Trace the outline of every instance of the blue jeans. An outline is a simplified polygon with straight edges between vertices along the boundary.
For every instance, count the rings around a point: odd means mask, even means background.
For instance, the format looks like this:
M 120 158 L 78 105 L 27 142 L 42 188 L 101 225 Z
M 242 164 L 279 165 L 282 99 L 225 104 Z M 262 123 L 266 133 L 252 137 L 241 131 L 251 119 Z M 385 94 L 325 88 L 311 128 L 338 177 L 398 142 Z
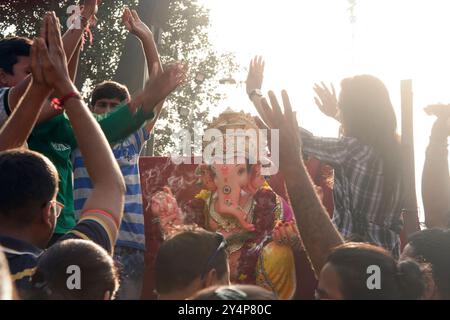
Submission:
M 116 300 L 137 300 L 141 299 L 141 293 L 143 284 L 144 272 L 145 268 L 144 263 L 144 251 L 132 248 L 116 246 L 114 253 L 114 259 L 120 272 L 120 284 L 119 289 L 116 295 Z

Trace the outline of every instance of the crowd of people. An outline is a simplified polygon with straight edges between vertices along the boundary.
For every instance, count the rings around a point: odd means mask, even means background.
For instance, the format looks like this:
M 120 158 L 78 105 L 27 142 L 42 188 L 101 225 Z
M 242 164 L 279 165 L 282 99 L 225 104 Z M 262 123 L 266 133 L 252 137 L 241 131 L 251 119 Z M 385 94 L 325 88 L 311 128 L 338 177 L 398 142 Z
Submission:
M 260 56 L 251 60 L 246 86 L 248 96 L 259 116 L 256 120 L 232 112 L 225 115 L 210 126 L 224 130 L 236 124 L 279 130 L 279 166 L 287 192 L 285 197 L 276 194 L 261 176 L 259 166 L 247 163 L 236 167 L 201 165 L 203 183 L 210 188 L 196 212 L 180 213 L 174 195 L 166 188 L 155 196 L 157 219 L 145 221 L 138 162 L 142 147 L 149 138 L 167 97 L 186 79 L 187 65 L 178 62 L 167 66 L 162 65 L 151 30 L 139 17 L 136 11 L 125 8 L 122 23 L 141 42 L 150 78 L 142 91 L 130 95 L 125 85 L 107 79 L 95 86 L 87 105 L 74 84 L 85 30 L 95 19 L 99 1 L 87 0 L 78 19 L 82 28 L 70 28 L 62 36 L 60 23 L 54 12 L 45 13 L 37 38 L 11 37 L 0 39 L 0 299 L 91 300 L 140 299 L 144 282 L 146 243 L 144 226 L 149 223 L 160 224 L 162 242 L 155 254 L 154 273 L 155 292 L 160 300 L 272 300 L 293 298 L 298 283 L 302 284 L 302 272 L 295 272 L 295 252 L 304 250 L 317 279 L 316 299 L 450 299 L 450 178 L 448 164 L 447 139 L 450 133 L 450 106 L 432 105 L 426 110 L 437 118 L 431 133 L 422 178 L 422 189 L 426 228 L 404 235 L 404 180 L 402 176 L 402 149 L 397 131 L 397 121 L 388 91 L 378 77 L 359 75 L 342 80 L 340 93 L 322 83 L 314 86 L 317 108 L 340 123 L 339 138 L 318 137 L 300 127 L 287 92 L 283 91 L 281 105 L 274 92 L 262 93 L 265 63 Z M 312 181 L 305 163 L 313 158 L 332 168 L 332 216 L 323 205 L 323 190 Z

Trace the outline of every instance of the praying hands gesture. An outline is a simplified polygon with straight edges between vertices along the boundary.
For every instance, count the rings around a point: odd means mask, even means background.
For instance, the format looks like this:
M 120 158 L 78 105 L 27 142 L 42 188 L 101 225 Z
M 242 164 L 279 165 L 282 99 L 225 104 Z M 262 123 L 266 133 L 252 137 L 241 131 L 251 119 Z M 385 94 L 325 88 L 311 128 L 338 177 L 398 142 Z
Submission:
M 262 57 L 260 56 L 255 56 L 251 61 L 250 63 L 248 75 L 246 82 L 246 90 L 248 95 L 250 95 L 253 91 L 257 89 L 260 90 L 262 86 L 264 74 L 265 63 Z
M 39 38 L 35 39 L 31 52 L 31 65 L 33 78 L 33 82 L 49 90 L 54 89 L 63 95 L 73 91 L 74 87 L 68 73 L 67 62 L 61 39 L 59 20 L 53 11 L 45 15 L 43 24 L 41 28 L 41 33 Z
M 124 11 L 122 19 L 123 23 L 128 31 L 134 35 L 139 39 L 143 41 L 148 38 L 154 36 L 149 28 L 140 18 L 136 10 L 131 10 L 127 7 Z
M 320 85 L 316 83 L 313 88 L 318 97 L 314 98 L 316 104 L 322 113 L 339 121 L 338 116 L 338 103 L 334 86 L 331 83 L 331 91 L 322 81 Z

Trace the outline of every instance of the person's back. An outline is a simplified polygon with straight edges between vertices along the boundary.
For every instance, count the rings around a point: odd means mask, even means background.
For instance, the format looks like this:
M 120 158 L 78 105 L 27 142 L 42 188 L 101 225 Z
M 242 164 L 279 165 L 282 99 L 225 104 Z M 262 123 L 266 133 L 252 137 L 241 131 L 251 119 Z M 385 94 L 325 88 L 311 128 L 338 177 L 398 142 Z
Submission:
M 338 229 L 345 238 L 350 239 L 367 241 L 382 246 L 390 251 L 398 258 L 400 251 L 400 239 L 399 235 L 403 225 L 401 214 L 402 199 L 401 180 L 401 159 L 400 146 L 396 132 L 397 125 L 394 111 L 386 88 L 380 80 L 372 76 L 363 75 L 345 79 L 341 83 L 342 89 L 339 98 L 339 102 L 335 101 L 333 117 L 341 122 L 342 136 L 338 138 L 327 138 L 315 137 L 304 129 L 300 130 L 303 152 L 318 159 L 331 166 L 335 171 L 333 194 L 334 198 L 334 212 L 333 219 Z M 317 94 L 325 101 L 324 89 L 316 88 Z

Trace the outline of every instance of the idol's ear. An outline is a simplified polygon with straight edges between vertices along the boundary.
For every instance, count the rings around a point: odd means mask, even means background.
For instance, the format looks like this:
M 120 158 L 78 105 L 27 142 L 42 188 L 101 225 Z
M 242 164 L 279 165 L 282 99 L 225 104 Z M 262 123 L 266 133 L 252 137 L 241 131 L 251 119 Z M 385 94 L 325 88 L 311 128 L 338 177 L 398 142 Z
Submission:
M 248 185 L 243 188 L 245 191 L 251 194 L 255 194 L 259 188 L 263 186 L 265 181 L 261 174 L 261 164 L 259 161 L 258 163 L 251 165 L 251 168 L 249 174 L 249 180 Z
M 200 164 L 196 169 L 195 173 L 196 175 L 199 179 L 198 184 L 202 187 L 200 188 L 206 189 L 210 191 L 214 191 L 218 188 L 214 182 L 213 173 L 210 166 L 205 164 Z

